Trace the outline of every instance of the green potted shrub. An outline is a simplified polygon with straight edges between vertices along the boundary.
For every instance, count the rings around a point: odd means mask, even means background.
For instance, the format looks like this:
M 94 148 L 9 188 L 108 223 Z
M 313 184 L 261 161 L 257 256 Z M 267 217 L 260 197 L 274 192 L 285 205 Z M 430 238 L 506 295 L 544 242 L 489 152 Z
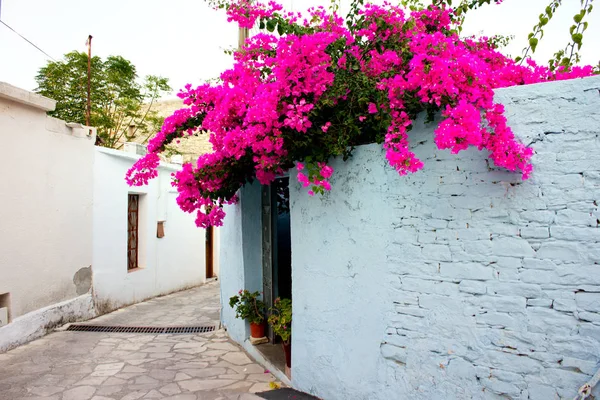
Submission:
M 268 319 L 269 324 L 271 325 L 274 333 L 282 338 L 286 361 L 286 366 L 291 369 L 291 353 L 292 305 L 292 301 L 289 299 L 283 299 L 277 298 L 274 303 L 274 305 L 270 310 L 270 315 Z
M 264 322 L 266 305 L 258 298 L 261 296 L 260 292 L 251 292 L 247 290 L 240 290 L 237 295 L 231 297 L 229 301 L 230 307 L 235 308 L 236 314 L 236 318 L 247 320 L 250 323 L 251 333 L 252 338 L 263 338 L 265 335 L 265 326 Z

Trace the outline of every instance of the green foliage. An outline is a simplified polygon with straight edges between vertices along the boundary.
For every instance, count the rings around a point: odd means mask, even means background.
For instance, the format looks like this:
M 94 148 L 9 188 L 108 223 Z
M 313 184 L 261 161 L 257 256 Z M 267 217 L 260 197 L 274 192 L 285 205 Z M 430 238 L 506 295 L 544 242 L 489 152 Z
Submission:
M 581 49 L 583 42 L 583 33 L 588 29 L 588 22 L 583 19 L 593 11 L 592 0 L 580 0 L 582 9 L 573 17 L 575 24 L 569 27 L 570 40 L 565 48 L 560 50 L 555 53 L 554 58 L 549 61 L 551 69 L 554 69 L 560 66 L 565 67 L 569 67 L 580 62 L 579 50 Z
M 284 343 L 289 343 L 291 337 L 292 321 L 292 301 L 289 299 L 283 299 L 277 298 L 275 301 L 273 306 L 270 311 L 270 315 L 268 319 L 269 324 L 272 326 L 273 331 L 276 335 L 280 336 Z
M 528 36 L 528 46 L 523 49 L 523 55 L 516 58 L 516 62 L 522 62 L 529 57 L 529 53 L 534 54 L 539 42 L 544 36 L 544 27 L 548 24 L 555 14 L 557 10 L 562 4 L 562 0 L 550 0 L 550 2 L 539 16 L 538 21 L 534 26 Z
M 266 308 L 265 304 L 259 299 L 260 295 L 260 292 L 251 292 L 247 290 L 240 290 L 239 295 L 232 296 L 229 300 L 229 304 L 231 308 L 235 308 L 236 314 L 236 318 L 244 319 L 251 323 L 260 324 L 264 319 L 264 315 Z
M 150 75 L 146 77 L 143 82 L 139 84 L 136 68 L 130 61 L 120 56 L 110 56 L 104 61 L 96 55 L 91 61 L 91 109 L 90 124 L 98 128 L 98 143 L 106 147 L 119 148 L 124 140 L 131 140 L 143 131 L 147 136 L 142 140 L 144 142 L 159 129 L 163 121 L 151 108 L 156 99 L 171 91 L 167 78 Z M 69 122 L 86 124 L 87 94 L 87 79 L 88 57 L 86 53 L 73 51 L 65 55 L 63 60 L 50 62 L 39 70 L 36 79 L 38 86 L 36 92 L 57 101 L 56 110 L 48 113 L 51 115 Z M 135 125 L 135 129 L 129 130 L 131 125 Z

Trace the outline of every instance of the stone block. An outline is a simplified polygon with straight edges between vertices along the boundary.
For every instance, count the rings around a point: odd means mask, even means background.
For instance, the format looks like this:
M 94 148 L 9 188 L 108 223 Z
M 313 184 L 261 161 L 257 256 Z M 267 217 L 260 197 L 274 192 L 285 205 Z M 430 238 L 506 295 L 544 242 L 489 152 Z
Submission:
M 483 378 L 480 380 L 483 387 L 484 387 L 491 392 L 503 397 L 514 398 L 520 395 L 521 391 L 516 385 L 496 379 L 492 378 Z
M 424 244 L 422 252 L 423 258 L 428 260 L 445 261 L 451 261 L 452 258 L 450 250 L 447 245 L 435 244 Z
M 403 278 L 400 286 L 402 290 L 414 292 L 430 294 L 453 295 L 459 293 L 458 284 L 450 282 L 420 279 L 416 278 L 406 277 Z
M 542 291 L 539 285 L 526 283 L 514 282 L 499 282 L 496 281 L 492 282 L 487 282 L 487 294 L 497 295 L 520 296 L 527 298 L 534 298 L 542 296 Z
M 417 241 L 420 243 L 435 243 L 437 240 L 437 235 L 435 231 L 425 230 L 427 231 L 419 231 Z
M 569 210 L 561 210 L 557 211 L 556 216 L 556 225 L 596 227 L 596 218 L 589 212 L 585 212 Z
M 600 293 L 594 293 L 580 292 L 575 294 L 575 298 L 577 309 L 582 310 L 593 312 L 600 312 Z
M 556 268 L 556 264 L 553 262 L 549 260 L 545 260 L 530 258 L 525 258 L 522 262 L 523 267 L 529 269 L 553 270 L 557 269 Z
M 536 298 L 532 299 L 528 299 L 527 302 L 527 307 L 542 307 L 549 308 L 553 305 L 553 300 L 551 299 L 545 299 Z
M 527 324 L 529 332 L 546 334 L 551 335 L 561 335 L 568 336 L 577 331 L 579 325 L 577 320 L 574 316 L 551 309 L 536 307 L 527 307 Z
M 577 309 L 575 300 L 573 299 L 556 299 L 553 303 L 553 308 L 556 310 L 566 312 L 573 312 Z
M 526 298 L 522 297 L 506 296 L 478 296 L 471 300 L 474 305 L 477 305 L 486 309 L 498 311 L 498 312 L 515 313 L 525 312 L 526 306 Z
M 462 280 L 459 285 L 459 291 L 466 293 L 475 294 L 485 294 L 487 291 L 487 287 L 485 283 L 478 281 Z
M 554 241 L 550 242 L 543 242 L 536 255 L 536 258 L 543 259 L 566 261 L 570 261 L 575 262 L 583 259 L 582 252 L 585 250 L 578 243 L 561 241 Z
M 545 385 L 537 383 L 529 383 L 528 386 L 529 400 L 558 400 L 559 398 L 557 392 L 555 388 L 549 385 Z
M 503 238 L 497 238 L 492 241 L 492 251 L 494 255 L 512 257 L 533 257 L 535 254 L 535 252 L 529 243 L 525 240 L 520 238 L 515 238 L 505 237 Z
M 583 241 L 596 242 L 600 241 L 600 229 L 593 227 L 581 227 L 559 226 L 551 226 L 550 229 L 551 236 L 556 239 L 570 241 Z
M 549 238 L 550 234 L 548 227 L 524 227 L 520 229 L 521 237 L 525 239 L 533 238 L 534 239 L 544 239 Z
M 555 213 L 551 211 L 547 210 L 537 210 L 533 211 L 524 211 L 520 213 L 520 217 L 521 221 L 526 222 L 536 222 L 545 225 L 549 225 L 554 222 L 555 217 Z
M 440 267 L 440 276 L 447 277 L 456 280 L 477 280 L 482 281 L 494 279 L 494 269 L 490 267 L 478 264 L 456 263 L 442 263 Z
M 411 306 L 397 305 L 396 304 L 395 309 L 396 313 L 400 314 L 404 314 L 418 317 L 422 317 L 426 316 L 426 312 L 423 308 Z
M 583 321 L 591 322 L 595 324 L 600 325 L 600 314 L 598 313 L 582 311 L 576 311 L 575 316 L 579 319 Z
M 482 325 L 487 325 L 494 328 L 500 328 L 519 329 L 520 324 L 518 319 L 511 316 L 509 314 L 496 312 L 486 312 L 488 313 L 477 315 L 476 320 L 477 324 Z
M 407 360 L 407 349 L 402 347 L 395 346 L 388 344 L 383 344 L 381 347 L 381 353 L 384 358 L 397 362 L 397 363 L 406 364 Z
M 492 241 L 488 240 L 479 240 L 475 241 L 464 241 L 464 251 L 470 255 L 484 256 L 488 256 L 492 254 Z

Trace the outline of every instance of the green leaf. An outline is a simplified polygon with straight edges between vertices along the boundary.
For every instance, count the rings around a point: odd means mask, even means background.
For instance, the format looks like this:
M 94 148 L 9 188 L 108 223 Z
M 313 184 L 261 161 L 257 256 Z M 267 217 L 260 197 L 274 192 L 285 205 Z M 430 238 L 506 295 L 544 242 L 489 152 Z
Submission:
M 267 21 L 266 27 L 269 32 L 274 32 L 276 26 L 276 22 L 274 20 L 271 20 Z
M 582 39 L 582 34 L 580 33 L 576 33 L 571 36 L 571 37 L 574 43 L 581 45 Z
M 535 52 L 536 46 L 537 48 L 538 40 L 538 39 L 534 37 L 531 37 L 529 40 L 529 44 L 532 50 L 532 52 Z

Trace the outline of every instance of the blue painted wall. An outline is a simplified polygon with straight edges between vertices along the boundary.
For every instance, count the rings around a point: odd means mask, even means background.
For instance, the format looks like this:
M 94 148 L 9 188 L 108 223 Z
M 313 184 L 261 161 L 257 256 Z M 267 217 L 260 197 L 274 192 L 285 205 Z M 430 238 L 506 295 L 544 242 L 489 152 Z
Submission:
M 240 200 L 236 205 L 225 206 L 226 216 L 223 227 L 221 227 L 220 266 L 220 282 L 222 305 L 221 319 L 229 334 L 235 341 L 242 343 L 249 337 L 249 327 L 247 322 L 236 318 L 234 310 L 228 306 L 229 298 L 237 293 L 241 289 L 247 289 L 253 291 L 262 291 L 262 249 L 261 216 L 261 186 L 256 182 L 251 185 L 247 185 L 239 191 Z

